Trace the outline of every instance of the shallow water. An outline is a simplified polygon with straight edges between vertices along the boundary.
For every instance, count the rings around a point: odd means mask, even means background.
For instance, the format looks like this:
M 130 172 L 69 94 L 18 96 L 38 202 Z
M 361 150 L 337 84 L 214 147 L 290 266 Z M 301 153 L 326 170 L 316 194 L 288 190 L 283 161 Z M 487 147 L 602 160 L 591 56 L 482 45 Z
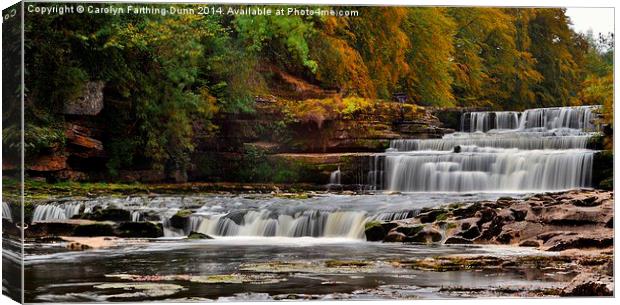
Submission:
M 425 297 L 451 297 L 440 291 L 441 287 L 494 288 L 537 288 L 560 287 L 567 279 L 557 274 L 546 274 L 538 270 L 518 270 L 437 272 L 419 271 L 393 266 L 391 261 L 457 254 L 484 254 L 514 256 L 543 254 L 532 250 L 512 247 L 446 246 L 376 243 L 337 238 L 226 237 L 213 240 L 192 241 L 177 239 L 159 239 L 144 243 L 103 250 L 68 252 L 59 244 L 44 246 L 29 244 L 26 248 L 25 270 L 27 302 L 60 302 L 164 300 L 209 299 L 232 300 L 250 299 L 255 300 L 297 297 L 310 298 L 350 298 L 359 299 Z M 370 264 L 363 267 L 327 266 L 328 261 L 360 261 Z M 128 279 L 128 276 L 160 276 L 159 280 L 140 278 Z
M 161 214 L 163 222 L 180 209 L 190 209 L 195 217 L 204 221 L 213 217 L 233 217 L 239 213 L 244 215 L 244 224 L 237 227 L 255 230 L 239 230 L 229 236 L 218 236 L 211 240 L 186 240 L 182 234 L 147 240 L 126 239 L 113 248 L 82 251 L 68 251 L 65 243 L 33 243 L 25 245 L 26 302 L 75 302 L 165 300 L 267 300 L 289 298 L 319 299 L 432 298 L 456 296 L 443 291 L 442 286 L 480 289 L 511 288 L 528 290 L 562 286 L 572 278 L 557 273 L 526 269 L 513 269 L 490 271 L 473 271 L 435 272 L 414 270 L 393 265 L 394 261 L 447 255 L 488 254 L 496 256 L 550 255 L 529 249 L 514 247 L 424 245 L 365 242 L 363 228 L 366 221 L 385 215 L 454 203 L 496 199 L 502 196 L 523 197 L 528 194 L 500 193 L 454 194 L 421 193 L 393 195 L 378 193 L 373 195 L 348 195 L 322 194 L 306 199 L 294 199 L 255 194 L 235 195 L 208 195 L 108 198 L 57 202 L 74 209 L 76 205 L 91 208 L 97 205 Z M 266 237 L 249 223 L 257 217 L 252 214 L 259 210 L 266 219 L 281 219 L 284 214 L 301 220 L 309 209 L 324 215 L 338 215 L 342 213 L 364 213 L 364 218 L 354 225 L 362 227 L 361 238 L 346 233 L 330 238 L 307 235 Z M 361 267 L 341 266 L 328 266 L 330 261 L 357 261 L 369 264 Z M 328 233 L 329 226 L 318 221 L 313 224 Z M 190 222 L 188 230 L 202 227 Z M 344 218 L 339 220 L 342 225 L 348 224 Z

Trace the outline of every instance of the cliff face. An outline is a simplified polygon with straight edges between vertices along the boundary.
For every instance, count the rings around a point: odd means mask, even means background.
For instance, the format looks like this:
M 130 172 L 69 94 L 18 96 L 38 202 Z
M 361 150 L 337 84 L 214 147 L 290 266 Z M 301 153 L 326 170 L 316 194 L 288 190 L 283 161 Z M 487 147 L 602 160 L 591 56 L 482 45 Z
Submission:
M 404 138 L 438 138 L 450 130 L 442 128 L 441 122 L 428 110 L 418 106 L 392 101 L 355 98 L 341 98 L 337 93 L 316 88 L 280 71 L 276 71 L 279 85 L 276 91 L 278 96 L 257 97 L 252 113 L 219 113 L 212 122 L 217 128 L 217 132 L 208 132 L 195 123 L 194 151 L 191 156 L 187 172 L 174 173 L 153 169 L 146 163 L 139 168 L 126 168 L 111 176 L 106 166 L 110 153 L 107 141 L 109 128 L 103 114 L 105 110 L 104 84 L 96 82 L 86 86 L 84 95 L 63 109 L 64 124 L 60 128 L 64 137 L 63 143 L 41 151 L 27 151 L 27 174 L 32 177 L 43 177 L 49 180 L 146 182 L 185 181 L 278 182 L 282 183 L 303 182 L 326 184 L 330 173 L 341 166 L 352 170 L 368 160 L 368 153 L 385 151 L 391 139 Z M 295 94 L 302 96 L 304 100 L 288 99 Z M 344 176 L 345 182 L 354 182 L 353 177 Z

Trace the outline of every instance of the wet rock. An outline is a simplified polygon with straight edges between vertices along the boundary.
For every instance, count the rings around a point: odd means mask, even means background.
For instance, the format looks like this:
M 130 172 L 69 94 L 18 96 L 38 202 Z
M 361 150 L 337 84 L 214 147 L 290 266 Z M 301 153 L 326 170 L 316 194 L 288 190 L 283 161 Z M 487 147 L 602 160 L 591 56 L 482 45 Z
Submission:
M 383 223 L 381 224 L 386 233 L 387 232 L 388 232 L 395 228 L 399 226 L 399 224 L 394 222 L 389 222 L 387 223 Z
M 111 224 L 103 223 L 96 223 L 94 224 L 90 224 L 78 225 L 73 231 L 73 236 L 115 236 L 115 230 Z
M 474 242 L 471 240 L 460 237 L 454 236 L 452 237 L 447 238 L 444 244 L 471 244 Z
M 594 232 L 590 233 L 570 234 L 561 234 L 553 237 L 546 241 L 544 245 L 547 251 L 561 251 L 569 249 L 599 248 L 600 249 L 614 246 L 613 245 L 613 232 L 606 233 L 600 232 Z
M 365 228 L 365 232 L 366 240 L 369 241 L 383 241 L 386 236 L 386 232 L 383 226 L 378 222 L 370 222 L 366 224 Z
M 482 204 L 478 203 L 474 203 L 464 207 L 458 208 L 452 210 L 452 215 L 453 215 L 458 219 L 472 218 L 480 208 Z
M 155 238 L 163 236 L 163 228 L 161 224 L 162 223 L 143 222 L 124 222 L 119 225 L 116 230 L 116 236 L 130 238 Z
M 527 210 L 523 210 L 511 209 L 510 210 L 515 221 L 524 221 L 527 215 Z
M 481 235 L 480 231 L 477 226 L 472 226 L 465 230 L 456 235 L 458 235 L 466 239 L 473 239 Z
M 121 209 L 113 208 L 108 208 L 106 209 L 97 209 L 90 213 L 83 215 L 82 218 L 85 219 L 100 221 L 115 221 L 119 222 L 124 221 L 131 221 L 131 215 L 129 211 Z
M 231 220 L 237 224 L 238 225 L 244 225 L 245 213 L 244 211 L 233 211 L 229 213 L 225 216 L 225 217 Z
M 591 273 L 580 273 L 562 290 L 561 295 L 564 296 L 613 296 L 613 278 L 609 276 Z
M 435 209 L 433 210 L 419 214 L 419 215 L 415 217 L 419 219 L 421 223 L 431 223 L 437 220 L 445 220 L 447 212 L 448 211 L 446 211 L 442 209 Z
M 479 227 L 483 224 L 484 224 L 493 220 L 497 214 L 498 213 L 494 210 L 490 208 L 484 208 L 481 210 L 477 211 L 474 215 L 474 217 L 478 218 L 477 225 Z
M 423 225 L 415 225 L 413 226 L 402 226 L 398 227 L 395 229 L 396 231 L 404 234 L 409 237 L 412 236 L 416 235 L 419 232 L 424 229 L 425 226 Z
M 498 218 L 497 219 L 493 219 L 493 221 L 484 223 L 482 226 L 482 231 L 481 235 L 478 239 L 485 240 L 491 240 L 495 237 L 500 235 L 502 231 L 503 225 L 502 220 Z
M 82 244 L 77 242 L 72 242 L 67 245 L 67 249 L 75 251 L 81 251 L 91 249 L 91 247 L 87 245 Z
M 406 241 L 410 242 L 427 243 L 439 242 L 443 239 L 443 235 L 438 231 L 434 229 L 429 227 L 426 227 L 412 237 L 407 237 Z
M 72 235 L 74 230 L 78 225 L 74 223 L 60 222 L 39 222 L 29 226 L 24 232 L 25 238 L 34 238 L 50 236 L 55 236 Z
M 189 220 L 190 217 L 192 213 L 191 210 L 180 210 L 174 215 L 170 218 L 170 226 L 177 229 L 184 229 L 188 226 Z
M 396 231 L 392 231 L 388 233 L 384 240 L 384 242 L 404 242 L 407 237 L 405 234 Z
M 599 199 L 595 196 L 578 196 L 577 198 L 573 198 L 569 203 L 576 206 L 585 207 L 599 206 L 602 202 L 601 200 L 596 200 Z
M 202 233 L 192 231 L 188 234 L 187 239 L 212 239 L 214 238 L 210 236 Z
M 524 240 L 526 241 L 522 241 L 519 245 L 521 247 L 540 247 L 540 242 L 536 240 Z

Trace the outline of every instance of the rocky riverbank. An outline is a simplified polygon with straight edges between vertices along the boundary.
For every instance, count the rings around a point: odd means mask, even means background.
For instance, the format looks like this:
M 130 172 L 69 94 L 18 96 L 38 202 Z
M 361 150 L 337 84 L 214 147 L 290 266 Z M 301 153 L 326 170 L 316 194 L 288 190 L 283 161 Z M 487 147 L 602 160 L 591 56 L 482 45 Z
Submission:
M 525 295 L 531 295 L 602 296 L 613 296 L 613 240 L 614 236 L 613 193 L 608 191 L 592 190 L 574 190 L 565 192 L 536 194 L 524 199 L 502 198 L 495 201 L 476 202 L 424 210 L 413 218 L 389 222 L 370 222 L 366 224 L 366 236 L 369 241 L 425 243 L 462 244 L 487 244 L 534 248 L 544 251 L 553 252 L 553 256 L 516 258 L 455 256 L 396 262 L 410 268 L 440 271 L 472 269 L 507 268 L 524 268 L 533 263 L 538 269 L 562 270 L 575 276 L 570 284 L 561 290 L 530 292 Z M 470 295 L 476 292 L 456 289 L 452 293 Z
M 476 202 L 423 210 L 413 218 L 390 222 L 370 222 L 366 224 L 366 236 L 369 241 L 442 243 L 449 244 L 498 244 L 534 247 L 548 251 L 560 251 L 570 249 L 583 249 L 588 248 L 605 249 L 613 246 L 613 193 L 608 191 L 592 190 L 573 190 L 573 191 L 537 194 L 525 199 L 501 198 L 496 201 Z

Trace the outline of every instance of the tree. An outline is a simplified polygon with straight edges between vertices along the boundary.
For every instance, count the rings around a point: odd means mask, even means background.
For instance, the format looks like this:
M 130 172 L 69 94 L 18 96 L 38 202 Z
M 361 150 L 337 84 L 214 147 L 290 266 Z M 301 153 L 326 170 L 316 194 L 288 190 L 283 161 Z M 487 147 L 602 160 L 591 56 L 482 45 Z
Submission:
M 446 8 L 411 8 L 403 26 L 409 38 L 411 47 L 407 52 L 406 60 L 410 68 L 404 79 L 404 87 L 412 99 L 417 103 L 427 105 L 452 106 L 454 101 L 451 89 L 452 79 L 451 73 L 453 66 L 451 61 L 454 51 L 454 47 L 452 43 L 455 25 L 451 18 L 446 15 Z
M 580 83 L 579 67 L 572 53 L 574 36 L 568 25 L 569 21 L 564 9 L 550 8 L 537 9 L 534 17 L 530 20 L 528 28 L 531 41 L 530 50 L 536 60 L 536 69 L 543 77 L 542 81 L 537 84 L 534 90 L 537 100 L 539 106 L 550 106 L 569 105 L 571 97 L 574 93 L 572 89 L 575 85 Z
M 382 98 L 390 98 L 399 81 L 410 70 L 405 55 L 410 43 L 406 34 L 401 27 L 408 13 L 408 9 L 403 7 L 364 7 L 359 9 L 360 17 L 352 18 L 350 24 L 353 35 L 351 43 L 360 54 L 366 66 L 373 81 L 377 97 Z

